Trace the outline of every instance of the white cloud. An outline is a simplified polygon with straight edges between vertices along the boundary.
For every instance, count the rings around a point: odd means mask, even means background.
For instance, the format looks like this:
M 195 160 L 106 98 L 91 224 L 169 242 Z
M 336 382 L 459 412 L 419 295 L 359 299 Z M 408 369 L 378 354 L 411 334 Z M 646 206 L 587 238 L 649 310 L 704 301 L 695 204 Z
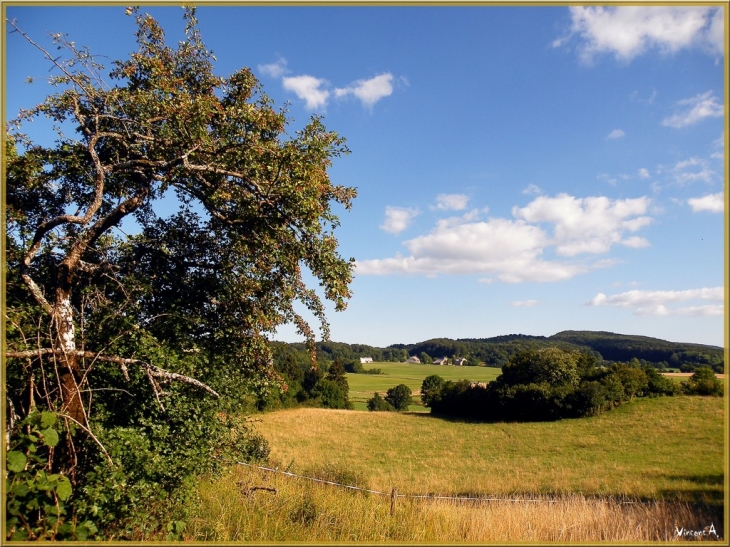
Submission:
M 723 54 L 722 29 L 722 8 L 704 7 L 625 6 L 617 7 L 570 7 L 572 23 L 570 34 L 553 42 L 553 47 L 560 47 L 576 36 L 580 36 L 579 55 L 584 62 L 591 63 L 599 54 L 613 54 L 617 60 L 628 62 L 637 56 L 651 49 L 657 49 L 664 54 L 671 54 L 683 49 L 697 47 L 714 55 Z
M 651 177 L 650 172 L 645 168 L 640 168 L 639 171 L 639 177 L 643 179 L 646 179 Z
M 532 307 L 538 304 L 538 300 L 531 299 L 529 300 L 519 301 L 515 301 L 511 302 L 511 305 L 515 307 Z
M 306 109 L 314 110 L 319 109 L 325 106 L 330 95 L 329 91 L 321 88 L 327 85 L 326 80 L 307 75 L 288 77 L 283 78 L 282 82 L 285 89 L 289 91 L 293 91 L 299 98 L 305 100 Z
M 680 128 L 697 123 L 702 120 L 709 117 L 722 117 L 724 113 L 724 107 L 714 95 L 713 91 L 709 91 L 691 98 L 682 100 L 677 102 L 677 106 L 680 107 L 680 112 L 666 118 L 662 121 L 662 125 L 676 128 Z
M 456 211 L 465 209 L 470 198 L 464 194 L 439 194 L 436 199 L 436 205 L 431 207 L 432 209 L 441 210 L 452 210 Z
M 663 166 L 659 166 L 659 171 L 663 173 L 666 172 L 672 176 L 676 185 L 683 186 L 697 182 L 713 183 L 716 173 L 709 166 L 708 162 L 701 158 L 694 157 L 677 162 L 674 166 L 667 168 Z
M 610 132 L 608 136 L 606 137 L 608 140 L 612 140 L 621 138 L 625 136 L 625 132 L 623 130 L 619 129 L 614 129 L 614 130 Z
M 393 75 L 389 73 L 385 73 L 366 80 L 359 80 L 343 88 L 335 88 L 334 93 L 335 97 L 340 98 L 349 95 L 353 95 L 359 99 L 365 106 L 370 108 L 381 99 L 392 94 L 393 90 Z
M 723 304 L 715 304 L 674 308 L 668 308 L 669 305 L 688 301 L 699 300 L 724 302 L 724 287 L 711 288 L 693 289 L 681 291 L 653 291 L 633 290 L 608 297 L 604 293 L 599 293 L 586 305 L 593 306 L 614 306 L 624 308 L 633 308 L 636 315 L 685 315 L 694 316 L 723 315 Z
M 555 197 L 540 196 L 523 208 L 513 208 L 513 216 L 533 223 L 548 222 L 554 224 L 554 243 L 558 254 L 564 256 L 573 256 L 583 253 L 606 253 L 612 245 L 620 243 L 630 246 L 636 246 L 637 239 L 622 240 L 624 231 L 634 232 L 653 222 L 650 217 L 644 216 L 651 201 L 647 197 L 619 200 L 611 200 L 605 197 L 576 198 L 563 193 Z
M 706 211 L 714 213 L 724 213 L 724 192 L 720 192 L 715 194 L 711 194 L 696 198 L 691 198 L 687 201 L 694 213 L 699 212 Z
M 493 276 L 505 283 L 560 281 L 594 269 L 614 266 L 616 260 L 606 259 L 591 263 L 573 260 L 549 260 L 542 257 L 545 250 L 554 246 L 558 255 L 571 257 L 586 253 L 594 254 L 607 252 L 614 243 L 636 248 L 645 247 L 649 241 L 636 236 L 623 239 L 624 232 L 635 232 L 650 223 L 652 219 L 643 215 L 649 203 L 648 198 L 612 201 L 602 197 L 577 198 L 562 194 L 554 198 L 538 197 L 524 208 L 513 208 L 515 219 L 493 218 L 483 221 L 476 221 L 478 211 L 473 211 L 463 216 L 440 220 L 432 231 L 404 242 L 409 252 L 409 256 L 358 261 L 357 273 L 361 275 L 416 274 L 431 276 L 442 274 L 478 274 Z M 536 224 L 544 221 L 554 225 L 554 238 Z M 491 277 L 483 277 L 480 282 L 491 282 Z
M 543 193 L 542 189 L 538 186 L 534 184 L 529 184 L 522 192 L 523 194 L 528 195 L 539 195 Z
M 413 218 L 418 215 L 418 211 L 410 208 L 387 206 L 385 213 L 385 222 L 379 227 L 388 233 L 396 234 L 401 232 L 408 228 Z
M 286 67 L 287 63 L 287 59 L 281 58 L 277 62 L 270 64 L 258 65 L 258 71 L 263 74 L 269 76 L 273 78 L 278 78 L 282 76 L 289 71 Z

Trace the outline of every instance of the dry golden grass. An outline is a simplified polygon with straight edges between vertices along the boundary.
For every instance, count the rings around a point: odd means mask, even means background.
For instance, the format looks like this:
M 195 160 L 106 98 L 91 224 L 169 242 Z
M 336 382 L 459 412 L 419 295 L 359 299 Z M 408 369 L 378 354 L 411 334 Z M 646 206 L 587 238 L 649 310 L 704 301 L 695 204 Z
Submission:
M 707 509 L 700 511 L 684 502 L 623 503 L 610 497 L 593 499 L 578 495 L 507 501 L 470 502 L 399 499 L 391 516 L 389 497 L 351 491 L 239 466 L 223 479 L 203 484 L 200 490 L 200 516 L 192 521 L 188 531 L 188 539 L 202 541 L 222 541 L 395 542 L 424 543 L 460 542 L 475 543 L 516 541 L 547 542 L 623 542 L 664 541 L 677 539 L 677 529 L 702 530 L 711 524 L 722 534 L 721 517 Z
M 699 531 L 712 524 L 721 538 L 724 533 L 724 401 L 715 398 L 679 397 L 635 402 L 595 418 L 547 423 L 510 423 L 482 424 L 445 421 L 421 414 L 376 413 L 314 409 L 292 409 L 261 415 L 257 429 L 271 441 L 272 465 L 299 474 L 378 490 L 387 495 L 368 494 L 242 466 L 232 466 L 229 474 L 212 482 L 203 480 L 199 489 L 200 503 L 188 529 L 188 539 L 214 541 L 402 542 L 419 543 L 536 541 L 541 542 L 617 542 L 664 541 L 677 539 L 676 529 Z M 443 501 L 411 498 L 418 494 L 499 498 L 499 501 Z M 390 491 L 395 486 L 399 494 L 394 515 L 390 515 Z
M 273 461 L 296 472 L 325 461 L 337 464 L 367 478 L 369 487 L 388 491 L 395 486 L 403 493 L 422 494 L 428 493 L 449 494 L 477 493 L 486 495 L 525 494 L 570 494 L 627 496 L 653 499 L 664 498 L 688 501 L 720 501 L 723 496 L 723 400 L 716 398 L 676 397 L 639 401 L 594 418 L 544 423 L 511 423 L 481 424 L 447 421 L 420 414 L 375 413 L 316 409 L 291 409 L 263 415 L 257 428 L 271 443 Z

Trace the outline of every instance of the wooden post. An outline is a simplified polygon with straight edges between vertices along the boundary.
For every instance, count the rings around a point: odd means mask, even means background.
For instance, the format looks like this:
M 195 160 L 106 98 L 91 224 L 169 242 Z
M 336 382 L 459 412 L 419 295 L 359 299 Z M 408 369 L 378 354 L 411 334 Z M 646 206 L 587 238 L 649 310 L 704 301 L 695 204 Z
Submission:
M 394 515 L 397 496 L 397 488 L 393 487 L 391 494 L 391 496 L 390 515 L 392 516 Z

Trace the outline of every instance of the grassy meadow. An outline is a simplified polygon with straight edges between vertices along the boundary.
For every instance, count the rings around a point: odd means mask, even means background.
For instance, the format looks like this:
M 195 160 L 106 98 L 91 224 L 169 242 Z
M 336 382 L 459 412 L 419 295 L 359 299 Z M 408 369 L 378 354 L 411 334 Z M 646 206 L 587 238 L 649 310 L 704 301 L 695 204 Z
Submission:
M 375 413 L 304 408 L 278 411 L 260 416 L 257 428 L 272 444 L 272 465 L 291 472 L 390 493 L 394 487 L 401 495 L 391 516 L 389 496 L 363 493 L 237 465 L 223 478 L 201 483 L 199 512 L 188 531 L 191 539 L 265 541 L 409 541 L 413 542 L 490 541 L 650 541 L 675 539 L 675 526 L 698 531 L 711 524 L 723 535 L 724 463 L 724 402 L 721 398 L 679 397 L 639 400 L 596 417 L 545 423 L 504 423 L 488 424 L 447 421 L 421 413 Z M 433 495 L 492 497 L 518 501 L 465 502 L 412 499 L 408 495 Z
M 422 406 L 418 395 L 423 381 L 427 376 L 436 374 L 447 380 L 457 380 L 466 379 L 476 382 L 488 382 L 494 380 L 501 373 L 501 369 L 492 367 L 457 366 L 449 365 L 442 366 L 438 365 L 401 363 L 380 362 L 364 365 L 365 370 L 381 369 L 384 374 L 347 374 L 347 378 L 350 388 L 349 397 L 354 406 L 355 410 L 366 410 L 366 401 L 373 397 L 375 391 L 384 396 L 388 389 L 402 383 L 406 385 L 414 392 L 413 403 L 408 410 L 425 412 L 429 410 Z

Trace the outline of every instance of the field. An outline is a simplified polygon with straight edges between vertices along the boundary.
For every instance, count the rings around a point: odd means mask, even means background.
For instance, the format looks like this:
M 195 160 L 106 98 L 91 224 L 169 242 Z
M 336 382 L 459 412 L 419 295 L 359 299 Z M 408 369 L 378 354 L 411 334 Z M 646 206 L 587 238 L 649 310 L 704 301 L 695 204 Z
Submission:
M 548 423 L 511 423 L 483 424 L 447 421 L 421 413 L 376 413 L 295 408 L 262 415 L 256 428 L 271 441 L 273 466 L 301 475 L 326 479 L 390 493 L 394 487 L 403 496 L 391 516 L 388 496 L 367 494 L 241 466 L 232 468 L 231 475 L 202 485 L 199 515 L 190 530 L 191 538 L 224 540 L 397 541 L 447 542 L 452 541 L 635 541 L 675 539 L 675 527 L 698 531 L 711 524 L 723 536 L 724 464 L 723 399 L 681 396 L 637 401 L 597 417 Z M 453 496 L 485 496 L 505 500 L 482 503 L 412 499 L 408 496 L 423 494 Z
M 402 383 L 408 386 L 414 393 L 413 399 L 414 403 L 408 410 L 415 411 L 429 411 L 421 405 L 419 394 L 422 381 L 429 375 L 436 374 L 447 380 L 457 380 L 466 379 L 476 382 L 487 382 L 493 380 L 501 373 L 501 369 L 490 367 L 477 367 L 445 366 L 422 364 L 394 363 L 385 362 L 363 365 L 366 370 L 380 368 L 384 374 L 347 374 L 347 378 L 350 389 L 350 399 L 353 403 L 356 410 L 365 410 L 367 400 L 373 396 L 374 392 L 379 392 L 383 397 L 388 389 Z

